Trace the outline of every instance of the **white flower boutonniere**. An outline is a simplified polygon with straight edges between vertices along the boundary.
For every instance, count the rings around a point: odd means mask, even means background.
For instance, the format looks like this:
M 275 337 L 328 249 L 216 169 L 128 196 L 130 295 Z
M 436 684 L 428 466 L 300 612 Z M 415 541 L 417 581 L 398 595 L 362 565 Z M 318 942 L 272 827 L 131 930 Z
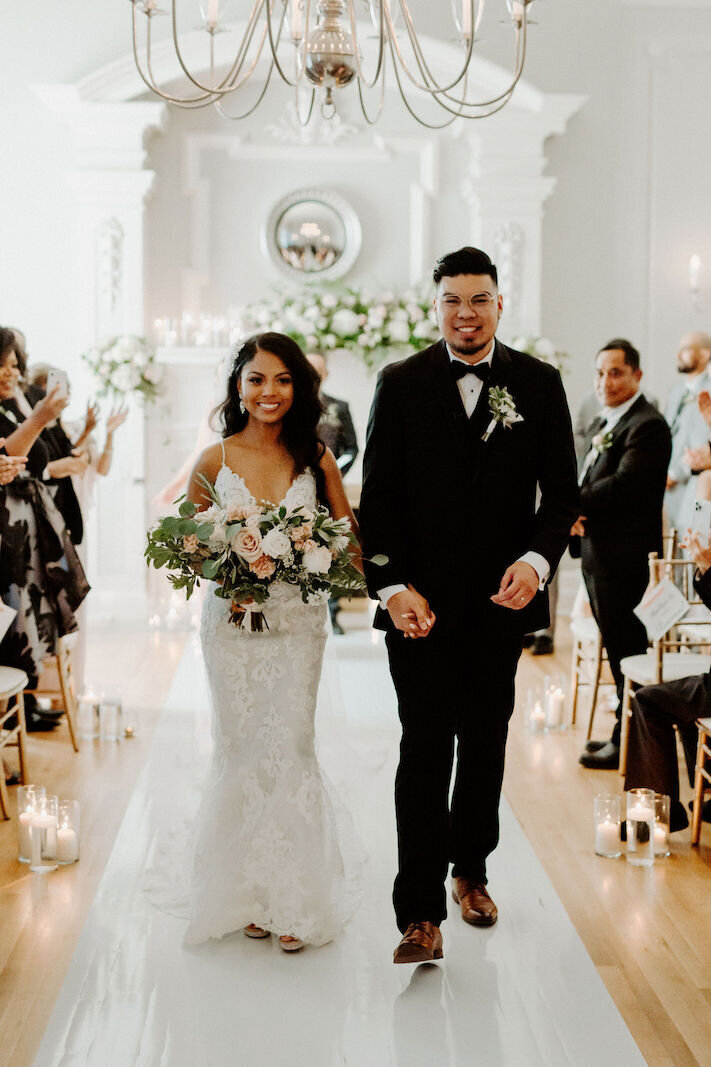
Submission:
M 609 449 L 613 442 L 613 434 L 612 430 L 609 430 L 604 433 L 598 433 L 593 436 L 592 441 L 592 448 L 600 455 Z
M 522 416 L 517 411 L 513 398 L 506 387 L 491 386 L 489 390 L 489 409 L 493 417 L 481 439 L 486 443 L 499 422 L 506 428 L 510 428 L 516 423 L 524 421 Z

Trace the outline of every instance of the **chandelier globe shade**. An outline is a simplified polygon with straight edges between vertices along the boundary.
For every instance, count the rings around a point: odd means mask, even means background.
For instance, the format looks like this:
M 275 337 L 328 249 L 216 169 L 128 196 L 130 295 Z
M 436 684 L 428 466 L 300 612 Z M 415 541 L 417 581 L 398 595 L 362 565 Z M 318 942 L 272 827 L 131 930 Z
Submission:
M 265 98 L 271 82 L 281 80 L 295 92 L 298 121 L 307 126 L 317 104 L 324 119 L 336 115 L 338 97 L 348 86 L 356 94 L 364 120 L 373 125 L 384 111 L 386 83 L 395 85 L 410 117 L 430 129 L 444 128 L 459 119 L 482 119 L 499 111 L 509 102 L 523 74 L 527 51 L 528 11 L 534 0 L 450 0 L 451 7 L 441 35 L 444 42 L 457 41 L 460 57 L 448 70 L 435 69 L 407 0 L 131 0 L 133 53 L 138 72 L 150 90 L 166 101 L 185 110 L 213 106 L 226 118 L 243 119 L 254 113 Z M 472 88 L 471 68 L 486 33 L 494 35 L 504 30 L 511 38 L 513 49 L 511 71 L 504 86 L 479 98 Z M 172 44 L 182 83 L 175 89 L 159 84 L 154 76 L 155 20 L 164 16 L 169 19 Z M 186 61 L 186 39 L 197 26 L 205 42 L 205 60 L 196 71 Z

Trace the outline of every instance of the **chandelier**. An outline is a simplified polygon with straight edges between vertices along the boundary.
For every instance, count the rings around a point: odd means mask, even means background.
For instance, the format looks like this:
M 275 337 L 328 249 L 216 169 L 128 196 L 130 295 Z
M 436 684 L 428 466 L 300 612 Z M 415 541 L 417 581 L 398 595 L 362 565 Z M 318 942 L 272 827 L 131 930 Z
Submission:
M 178 15 L 179 0 L 170 0 L 170 12 L 159 6 L 160 0 L 132 0 L 133 50 L 138 73 L 149 88 L 169 103 L 189 109 L 213 105 L 225 118 L 244 119 L 257 110 L 275 74 L 296 91 L 296 115 L 303 126 L 309 122 L 317 99 L 324 119 L 336 115 L 336 94 L 349 85 L 354 85 L 365 121 L 375 124 L 383 109 L 387 76 L 391 76 L 410 115 L 427 128 L 439 129 L 461 118 L 474 119 L 488 117 L 506 106 L 522 74 L 526 55 L 528 7 L 534 0 L 492 0 L 513 31 L 513 62 L 508 86 L 482 99 L 472 98 L 469 80 L 470 68 L 487 0 L 451 0 L 452 30 L 447 36 L 458 41 L 462 56 L 454 70 L 437 79 L 419 40 L 407 0 L 203 0 L 199 4 L 200 27 L 206 39 L 206 52 L 198 72 L 189 68 Z M 182 74 L 188 81 L 187 91 L 169 91 L 159 86 L 153 76 L 152 48 L 153 19 L 162 15 L 171 15 L 173 48 Z M 245 99 L 244 87 L 251 78 L 258 87 L 241 111 L 234 110 L 230 100 Z M 217 46 L 221 34 L 234 37 L 234 47 Z M 229 4 L 243 8 L 242 21 L 234 21 Z M 422 115 L 419 105 L 427 99 L 432 102 Z M 370 19 L 358 25 L 359 12 Z

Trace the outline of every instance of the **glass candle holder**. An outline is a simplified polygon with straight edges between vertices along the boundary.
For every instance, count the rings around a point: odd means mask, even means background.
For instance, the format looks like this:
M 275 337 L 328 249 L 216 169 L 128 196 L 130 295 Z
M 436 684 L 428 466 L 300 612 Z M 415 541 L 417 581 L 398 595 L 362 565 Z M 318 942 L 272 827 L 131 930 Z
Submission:
M 103 696 L 100 706 L 100 736 L 102 741 L 119 741 L 122 731 L 122 703 L 120 698 L 115 696 Z
M 45 787 L 29 784 L 24 786 L 19 786 L 17 790 L 18 836 L 18 858 L 20 862 L 29 863 L 31 858 L 31 818 L 35 808 L 36 797 L 46 795 Z
M 33 872 L 45 873 L 56 869 L 58 798 L 53 795 L 36 796 L 34 810 L 31 815 L 30 825 L 31 845 L 30 868 Z
M 641 866 L 651 866 L 654 861 L 655 794 L 653 790 L 637 788 L 627 792 L 626 797 L 627 831 L 627 859 L 631 864 Z
M 90 740 L 100 737 L 100 696 L 92 689 L 88 689 L 78 698 L 78 714 L 77 719 L 78 731 L 81 738 Z
M 544 707 L 544 700 L 543 695 L 539 689 L 529 689 L 527 693 L 526 718 L 527 726 L 530 732 L 535 733 L 540 733 L 546 731 L 546 715 Z
M 654 851 L 655 857 L 666 857 L 670 855 L 670 796 L 662 794 L 655 793 L 654 799 L 655 811 L 654 838 Z
M 564 681 L 562 675 L 556 674 L 545 677 L 544 686 L 544 707 L 546 718 L 546 725 L 549 730 L 561 730 L 566 728 L 566 702 Z
M 69 799 L 60 799 L 58 806 L 57 844 L 56 853 L 56 860 L 59 865 L 68 865 L 79 860 L 80 806 L 78 801 Z
M 595 854 L 609 858 L 618 858 L 621 854 L 621 797 L 616 794 L 600 794 L 594 797 L 594 832 Z

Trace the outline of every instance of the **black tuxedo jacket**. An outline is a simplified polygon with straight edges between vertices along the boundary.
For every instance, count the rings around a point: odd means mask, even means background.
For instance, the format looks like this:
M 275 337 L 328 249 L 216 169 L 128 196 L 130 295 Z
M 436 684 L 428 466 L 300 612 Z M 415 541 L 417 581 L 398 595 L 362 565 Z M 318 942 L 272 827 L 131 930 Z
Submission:
M 553 574 L 567 542 L 570 527 L 578 513 L 578 493 L 571 421 L 559 373 L 551 366 L 496 342 L 490 380 L 482 389 L 476 410 L 468 420 L 451 368 L 447 345 L 441 341 L 424 351 L 385 368 L 379 377 L 369 423 L 359 518 L 366 558 L 382 552 L 390 561 L 382 568 L 365 563 L 370 595 L 376 598 L 377 590 L 395 583 L 411 584 L 430 602 L 440 629 L 459 626 L 465 616 L 490 632 L 519 634 L 544 627 L 548 620 L 547 591 L 537 594 L 527 608 L 516 612 L 490 603 L 506 568 L 529 549 L 538 552 L 549 562 Z M 488 388 L 506 385 L 523 420 L 508 429 L 498 424 L 487 442 L 480 440 L 489 422 Z M 392 627 L 387 613 L 379 609 L 375 626 L 386 629 Z M 536 508 L 536 486 L 541 486 L 540 505 Z
M 580 512 L 585 516 L 585 536 L 579 541 L 583 567 L 590 575 L 602 577 L 622 577 L 632 571 L 638 573 L 647 566 L 648 552 L 662 550 L 662 513 L 666 479 L 671 453 L 671 436 L 665 418 L 641 395 L 612 430 L 612 444 L 594 461 L 581 486 Z M 587 434 L 584 455 L 590 450 L 595 429 L 593 425 Z M 570 545 L 574 555 L 576 546 Z

